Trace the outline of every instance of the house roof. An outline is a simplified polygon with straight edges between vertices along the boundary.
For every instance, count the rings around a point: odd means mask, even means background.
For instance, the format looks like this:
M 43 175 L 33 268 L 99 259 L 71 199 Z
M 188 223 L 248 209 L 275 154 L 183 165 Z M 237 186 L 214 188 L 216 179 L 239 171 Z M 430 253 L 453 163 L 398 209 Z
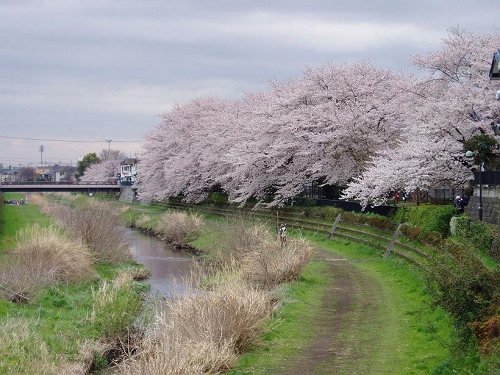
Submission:
M 139 159 L 133 158 L 126 158 L 128 159 L 124 159 L 120 164 L 121 165 L 133 165 L 137 164 L 138 160 Z

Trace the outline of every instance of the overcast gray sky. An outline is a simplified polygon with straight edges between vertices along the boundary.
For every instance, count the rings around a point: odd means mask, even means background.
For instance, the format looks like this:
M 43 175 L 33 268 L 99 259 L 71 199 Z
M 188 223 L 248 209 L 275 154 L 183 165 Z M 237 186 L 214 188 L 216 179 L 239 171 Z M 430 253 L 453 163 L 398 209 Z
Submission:
M 450 29 L 457 26 L 468 31 L 490 34 L 499 31 L 498 0 L 357 0 L 248 0 L 0 0 L 0 164 L 34 166 L 42 161 L 49 164 L 59 163 L 76 165 L 77 159 L 90 152 L 98 153 L 104 148 L 118 149 L 131 156 L 139 155 L 145 134 L 160 123 L 159 114 L 170 110 L 175 103 L 181 104 L 201 96 L 216 96 L 222 98 L 240 98 L 243 92 L 266 90 L 269 78 L 283 81 L 300 76 L 304 67 L 328 62 L 345 63 L 367 60 L 377 67 L 400 71 L 408 69 L 407 57 L 411 54 L 427 52 L 437 48 Z M 44 152 L 40 153 L 39 146 L 44 144 Z

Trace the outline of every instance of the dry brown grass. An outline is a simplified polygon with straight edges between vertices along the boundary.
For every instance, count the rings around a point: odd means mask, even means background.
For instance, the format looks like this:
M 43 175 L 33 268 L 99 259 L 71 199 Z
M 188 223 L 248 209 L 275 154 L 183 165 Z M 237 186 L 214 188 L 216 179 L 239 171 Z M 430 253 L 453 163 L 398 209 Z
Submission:
M 163 213 L 157 224 L 155 231 L 162 234 L 168 241 L 175 243 L 179 243 L 189 234 L 203 227 L 204 223 L 201 215 L 197 213 L 192 213 L 177 211 L 171 211 Z
M 274 237 L 270 233 L 267 226 L 261 223 L 250 225 L 244 217 L 237 216 L 231 218 L 225 222 L 221 223 L 218 231 L 216 248 L 214 251 L 215 262 L 224 268 L 231 265 L 236 261 L 239 262 L 249 253 L 257 251 L 267 244 L 273 241 Z
M 260 223 L 249 226 L 245 220 L 237 218 L 222 225 L 217 245 L 215 263 L 223 268 L 237 266 L 246 280 L 261 287 L 272 288 L 281 283 L 296 280 L 313 255 L 313 249 L 309 243 L 302 239 L 288 239 L 286 246 L 282 246 L 277 235 L 271 232 L 268 227 Z
M 130 258 L 129 246 L 126 241 L 125 232 L 126 231 L 119 217 L 120 213 L 116 208 L 108 203 L 92 200 L 88 200 L 83 204 L 76 204 L 72 207 L 65 204 L 49 201 L 44 195 L 34 194 L 31 199 L 34 204 L 36 204 L 43 213 L 50 216 L 69 233 L 69 235 L 85 244 L 92 252 L 95 258 L 102 262 L 118 262 Z
M 241 261 L 241 270 L 245 279 L 260 286 L 268 288 L 272 288 L 279 284 L 291 281 L 296 280 L 313 255 L 313 248 L 308 242 L 302 239 L 288 239 L 286 246 L 282 247 L 278 241 L 264 241 L 260 249 L 247 253 Z
M 146 335 L 138 353 L 120 366 L 120 373 L 125 374 L 145 373 L 150 374 L 214 374 L 233 366 L 239 353 L 255 342 L 263 322 L 268 318 L 271 308 L 268 293 L 250 287 L 240 278 L 225 274 L 221 279 L 226 280 L 212 290 L 168 302 L 167 314 L 159 314 L 155 325 Z
M 122 224 L 119 217 L 119 213 L 115 210 L 106 202 L 93 201 L 89 201 L 84 205 L 80 205 L 72 209 L 66 208 L 61 208 L 58 215 L 60 219 L 64 224 L 66 229 L 73 237 L 78 239 L 88 246 L 98 260 L 102 262 L 116 262 L 128 259 L 130 256 L 128 243 L 126 242 L 125 229 Z
M 56 226 L 44 227 L 34 225 L 21 230 L 17 234 L 16 239 L 15 252 L 5 257 L 5 262 L 0 272 L 0 283 L 3 287 L 4 293 L 11 300 L 22 299 L 41 287 L 62 282 L 70 282 L 83 279 L 93 273 L 93 259 L 87 247 L 64 236 Z

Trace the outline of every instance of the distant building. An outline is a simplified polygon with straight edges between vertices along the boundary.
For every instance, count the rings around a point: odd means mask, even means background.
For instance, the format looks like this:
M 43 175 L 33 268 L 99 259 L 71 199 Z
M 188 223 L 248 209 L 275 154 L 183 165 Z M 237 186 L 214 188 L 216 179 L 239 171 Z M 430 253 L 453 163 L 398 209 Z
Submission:
M 37 176 L 41 176 L 39 178 L 39 180 L 44 181 L 52 181 L 52 178 L 51 167 L 47 165 L 48 166 L 37 166 L 35 169 L 35 173 Z
M 3 182 L 10 182 L 17 181 L 18 174 L 17 170 L 19 169 L 11 166 L 7 168 L 0 168 L 0 183 Z
M 127 158 L 120 163 L 120 175 L 119 180 L 121 186 L 132 186 L 136 182 L 137 176 L 137 165 L 138 159 L 134 158 Z
M 50 168 L 50 172 L 51 176 L 50 177 L 52 182 L 74 182 L 75 180 L 76 167 L 70 166 L 60 166 L 56 164 Z

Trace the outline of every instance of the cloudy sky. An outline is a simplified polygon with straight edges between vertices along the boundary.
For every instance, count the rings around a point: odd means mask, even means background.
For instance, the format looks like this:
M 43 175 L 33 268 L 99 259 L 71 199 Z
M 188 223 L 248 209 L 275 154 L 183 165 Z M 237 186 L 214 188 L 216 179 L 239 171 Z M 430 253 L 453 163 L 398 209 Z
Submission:
M 498 0 L 357 0 L 251 0 L 0 0 L 0 162 L 5 166 L 34 166 L 39 163 L 76 165 L 77 159 L 90 152 L 98 153 L 109 147 L 133 156 L 140 154 L 144 135 L 160 123 L 159 115 L 170 110 L 173 104 L 181 104 L 200 96 L 216 96 L 222 98 L 240 98 L 244 92 L 267 90 L 268 79 L 283 81 L 300 76 L 304 67 L 329 62 L 338 64 L 367 60 L 377 67 L 399 71 L 408 70 L 407 56 L 416 53 L 424 53 L 438 48 L 442 39 L 454 27 L 485 34 L 499 32 Z

